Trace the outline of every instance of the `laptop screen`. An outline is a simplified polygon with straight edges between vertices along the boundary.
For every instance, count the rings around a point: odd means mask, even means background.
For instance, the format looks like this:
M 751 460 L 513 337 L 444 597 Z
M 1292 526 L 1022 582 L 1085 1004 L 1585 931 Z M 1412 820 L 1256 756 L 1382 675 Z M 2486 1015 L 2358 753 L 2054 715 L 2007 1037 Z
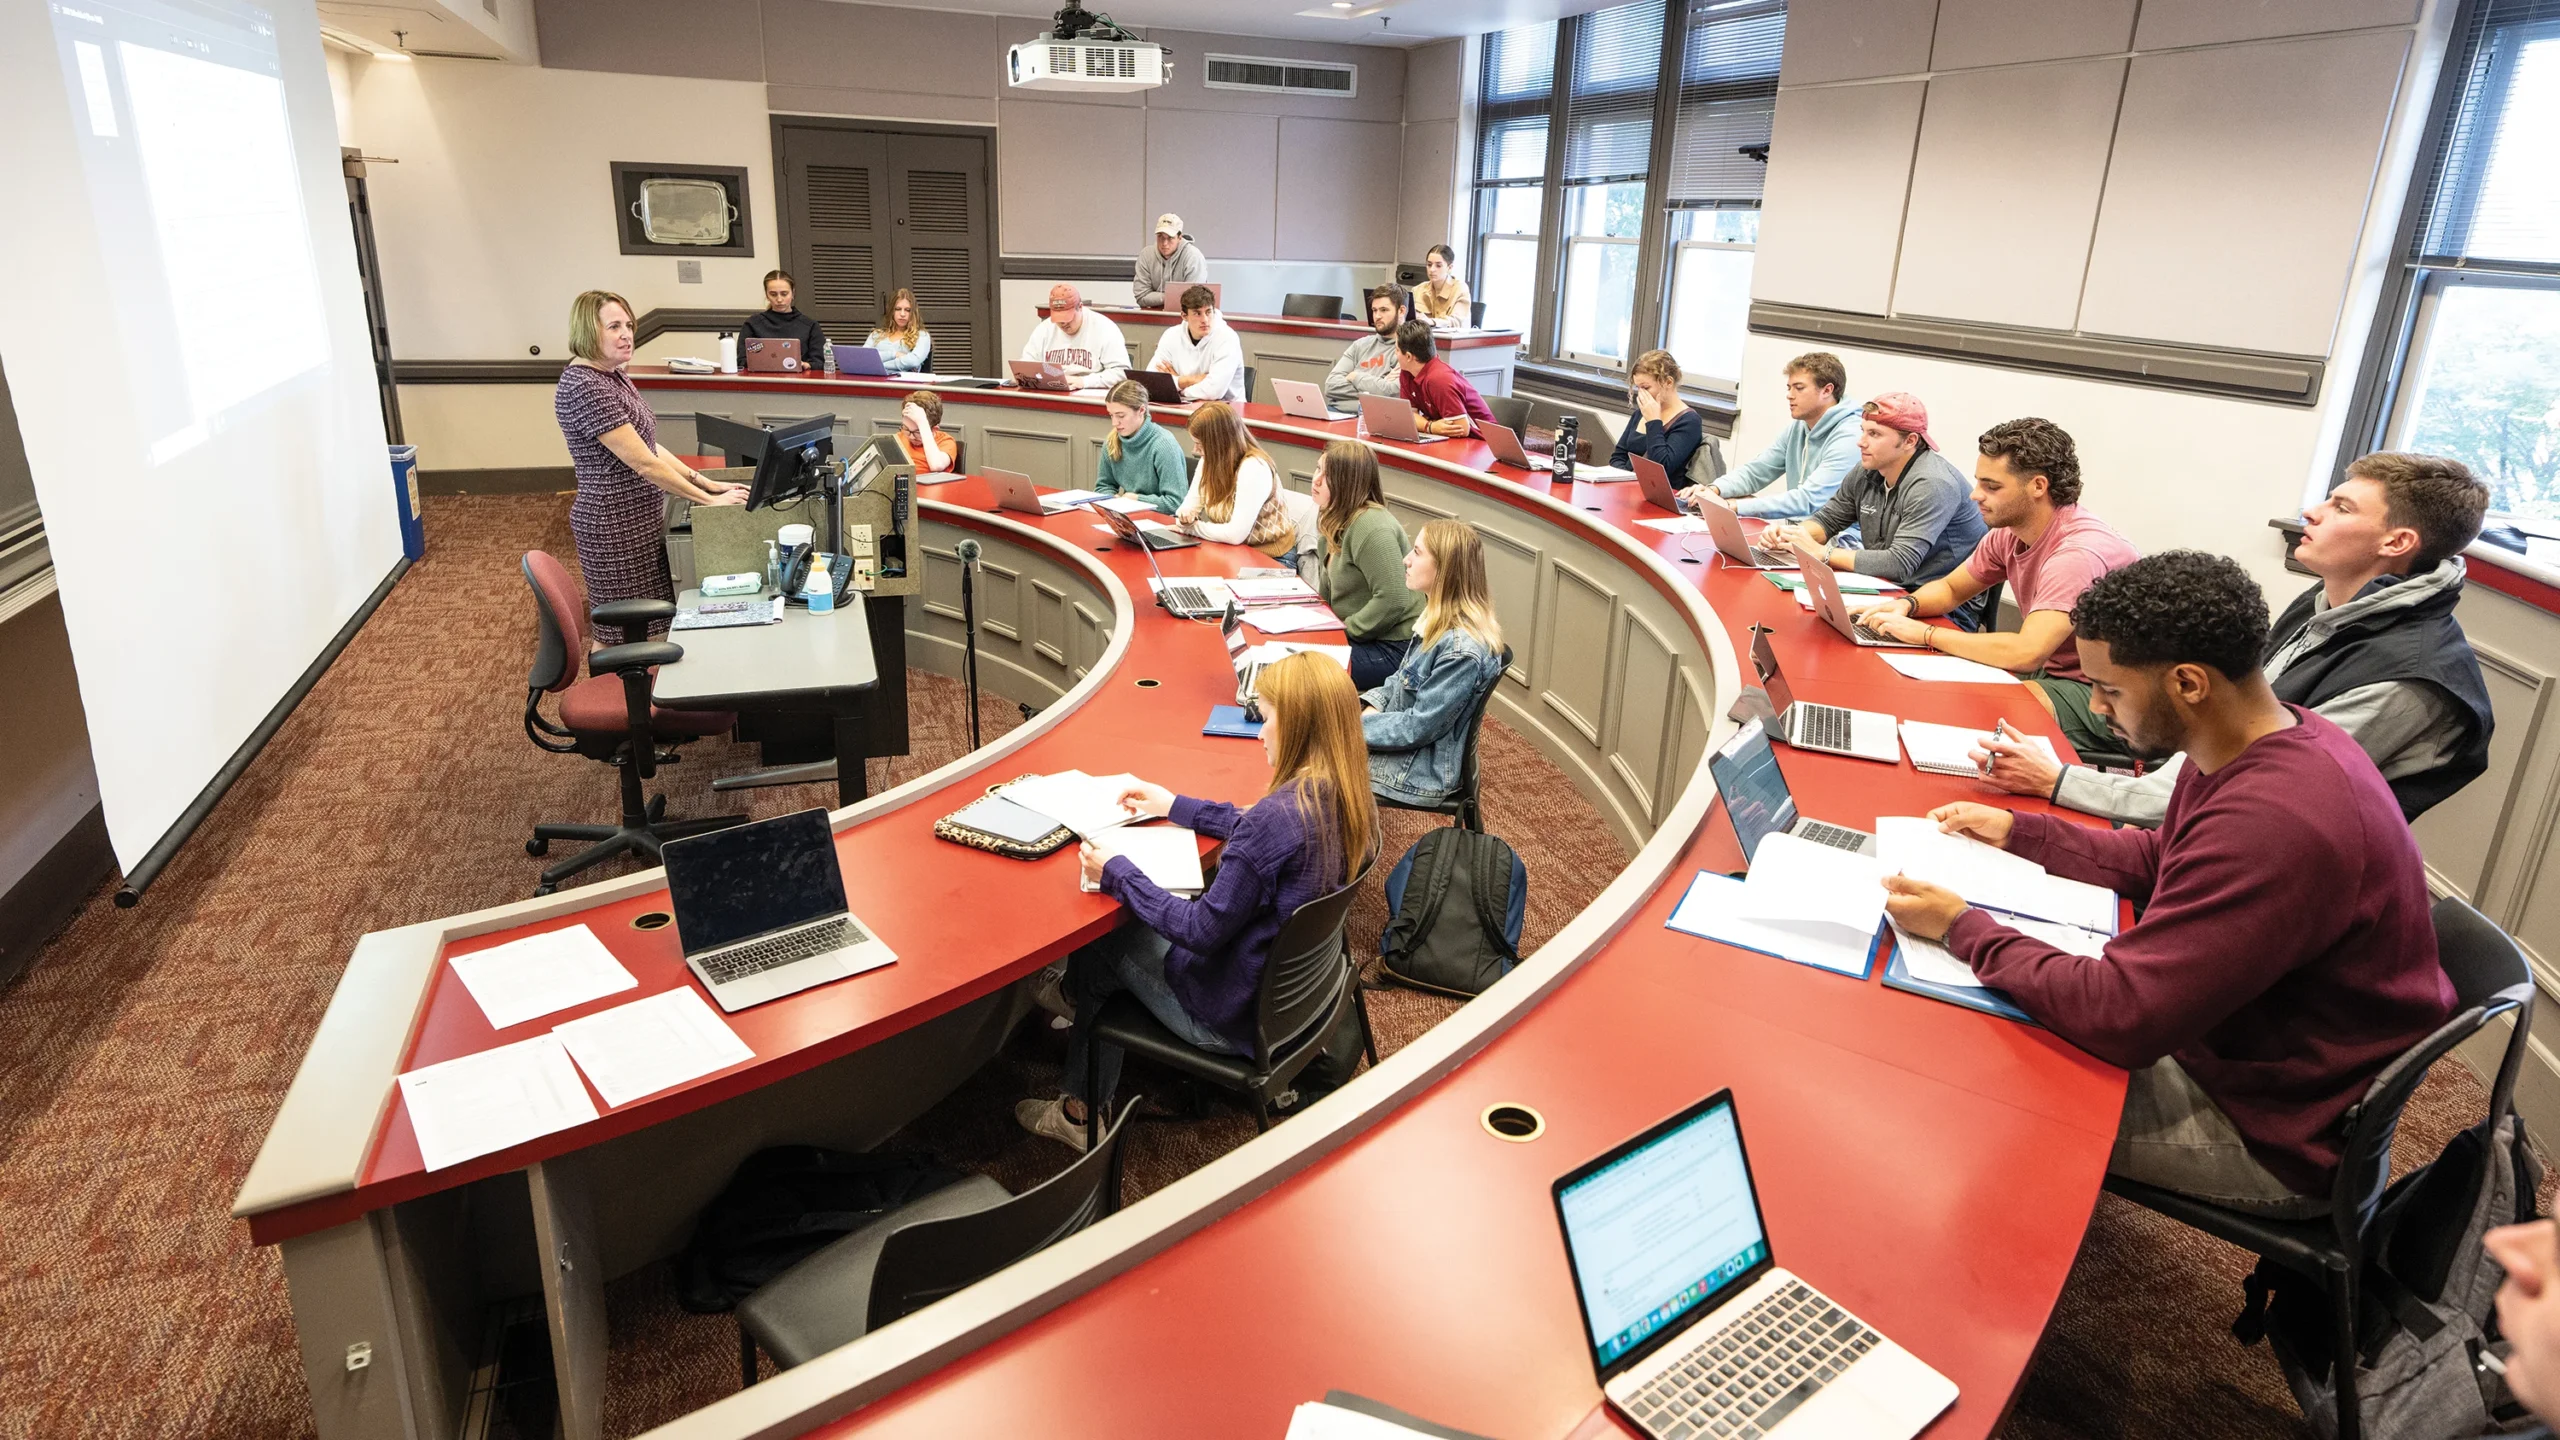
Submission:
M 665 844 L 663 853 L 673 913 L 685 953 L 694 955 L 752 937 L 844 913 L 847 899 L 825 809 L 814 808 L 771 819 L 738 825 Z
M 1596 1363 L 1602 1374 L 1704 1311 L 1772 1258 L 1729 1093 L 1724 1091 L 1628 1146 L 1558 1183 L 1556 1201 Z
M 1793 704 L 1792 693 L 1780 670 L 1766 630 L 1754 626 L 1751 650 L 1755 672 L 1775 712 L 1782 717 Z
M 1784 831 L 1797 819 L 1797 810 L 1763 725 L 1755 718 L 1710 759 L 1711 776 L 1748 862 L 1756 858 L 1757 847 L 1767 834 Z

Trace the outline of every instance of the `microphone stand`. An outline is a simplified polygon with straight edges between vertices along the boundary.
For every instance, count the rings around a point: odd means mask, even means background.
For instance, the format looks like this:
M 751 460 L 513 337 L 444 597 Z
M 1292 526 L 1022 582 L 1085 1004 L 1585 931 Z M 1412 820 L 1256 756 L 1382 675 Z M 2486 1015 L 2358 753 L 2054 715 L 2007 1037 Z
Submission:
M 961 595 L 964 626 L 964 670 L 967 692 L 967 714 L 970 748 L 973 752 L 981 745 L 979 705 L 979 687 L 975 630 L 973 575 L 983 547 L 974 538 L 961 538 L 955 548 L 961 567 Z

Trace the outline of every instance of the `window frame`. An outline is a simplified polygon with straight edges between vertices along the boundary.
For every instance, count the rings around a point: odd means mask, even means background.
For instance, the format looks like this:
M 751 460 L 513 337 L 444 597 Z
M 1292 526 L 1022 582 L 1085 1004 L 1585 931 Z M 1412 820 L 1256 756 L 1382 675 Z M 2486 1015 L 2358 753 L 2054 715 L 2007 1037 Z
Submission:
M 1660 342 L 1664 348 L 1670 348 L 1671 317 L 1676 313 L 1683 256 L 1691 250 L 1737 252 L 1753 255 L 1756 266 L 1757 242 L 1684 239 L 1670 243 L 1664 266 L 1664 296 L 1661 309 Z M 1699 372 L 1697 388 L 1728 394 L 1738 393 L 1741 376 L 1713 376 Z M 1665 207 L 1676 212 L 1684 209 L 1689 213 L 1709 213 L 1716 209 L 1745 208 L 1737 206 L 1690 206 L 1686 207 Z M 1684 380 L 1689 378 L 1687 366 L 1683 361 Z

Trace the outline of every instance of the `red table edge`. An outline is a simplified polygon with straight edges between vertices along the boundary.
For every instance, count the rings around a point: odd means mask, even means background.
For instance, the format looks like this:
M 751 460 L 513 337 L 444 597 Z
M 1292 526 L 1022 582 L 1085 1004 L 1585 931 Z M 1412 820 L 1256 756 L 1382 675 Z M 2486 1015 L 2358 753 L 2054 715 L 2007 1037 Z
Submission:
M 1320 320 L 1245 314 L 1220 310 L 1219 314 L 1231 328 L 1243 333 L 1266 333 L 1354 341 L 1375 331 L 1360 321 Z M 1488 348 L 1498 346 L 1519 346 L 1524 338 L 1520 332 L 1492 328 L 1470 329 L 1459 334 L 1435 329 L 1434 340 L 1439 349 Z M 1087 305 L 1089 309 L 1118 323 L 1141 318 L 1159 321 L 1167 326 L 1180 322 L 1181 313 L 1133 306 Z M 1049 307 L 1041 304 L 1034 309 L 1041 318 L 1048 319 Z
M 2560 587 L 2544 577 L 2555 572 L 2523 556 L 2483 541 L 2474 544 L 2466 550 L 2467 578 L 2486 588 L 2550 614 L 2560 615 Z

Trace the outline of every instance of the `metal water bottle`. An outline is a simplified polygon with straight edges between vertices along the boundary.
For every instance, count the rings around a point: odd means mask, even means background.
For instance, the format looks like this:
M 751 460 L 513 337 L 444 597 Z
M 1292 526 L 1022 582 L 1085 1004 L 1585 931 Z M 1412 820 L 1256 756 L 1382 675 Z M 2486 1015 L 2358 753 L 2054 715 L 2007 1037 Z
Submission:
M 1574 484 L 1576 463 L 1578 456 L 1578 415 L 1568 414 L 1559 419 L 1553 454 L 1553 475 L 1557 484 L 1567 486 Z

